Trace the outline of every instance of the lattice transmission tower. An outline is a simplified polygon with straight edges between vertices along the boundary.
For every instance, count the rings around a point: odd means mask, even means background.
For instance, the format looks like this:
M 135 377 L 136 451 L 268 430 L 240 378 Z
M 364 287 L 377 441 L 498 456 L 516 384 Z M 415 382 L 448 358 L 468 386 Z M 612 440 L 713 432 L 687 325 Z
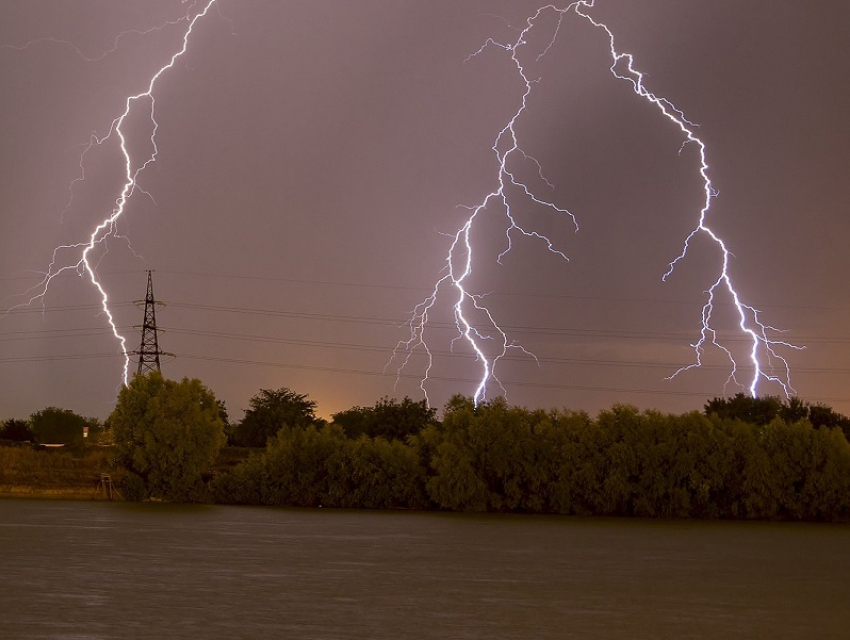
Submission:
M 137 374 L 144 374 L 152 371 L 161 372 L 160 355 L 172 355 L 160 350 L 158 342 L 158 329 L 156 323 L 156 307 L 165 305 L 154 298 L 152 279 L 152 271 L 148 270 L 147 294 L 144 301 L 134 301 L 139 306 L 144 305 L 144 320 L 142 325 L 134 327 L 141 330 L 142 337 L 139 349 L 131 352 L 139 357 L 138 363 Z

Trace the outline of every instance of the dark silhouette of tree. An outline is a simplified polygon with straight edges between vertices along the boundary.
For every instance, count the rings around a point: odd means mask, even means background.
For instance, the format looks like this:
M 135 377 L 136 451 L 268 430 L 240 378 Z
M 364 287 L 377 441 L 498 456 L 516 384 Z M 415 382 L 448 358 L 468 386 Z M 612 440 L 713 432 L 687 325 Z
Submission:
M 837 428 L 843 431 L 846 438 L 850 441 L 850 418 L 836 412 L 826 405 L 809 403 L 796 397 L 792 397 L 783 402 L 778 398 L 769 396 L 761 398 L 754 398 L 740 393 L 731 398 L 715 398 L 704 405 L 706 416 L 714 414 L 723 419 L 739 419 L 755 426 L 765 426 L 773 421 L 777 417 L 790 424 L 806 419 L 815 427 Z
M 0 439 L 8 440 L 18 442 L 25 442 L 34 440 L 34 435 L 27 421 L 18 419 L 10 419 L 5 421 L 0 429 Z
M 262 447 L 284 427 L 305 429 L 310 426 L 321 426 L 325 422 L 315 416 L 316 402 L 307 399 L 307 395 L 301 395 L 285 387 L 277 390 L 264 389 L 250 399 L 249 407 L 240 423 L 233 429 L 232 442 L 238 446 L 251 447 Z
M 850 418 L 836 412 L 830 407 L 820 404 L 808 405 L 808 419 L 814 427 L 838 428 L 842 431 L 846 439 L 850 442 Z
M 77 414 L 70 410 L 53 407 L 49 407 L 31 415 L 30 420 L 30 427 L 38 444 L 60 444 L 77 446 L 82 445 L 85 427 L 90 426 L 91 421 L 84 417 Z
M 705 415 L 709 416 L 713 414 L 724 419 L 739 419 L 750 424 L 761 426 L 767 425 L 780 414 L 783 409 L 783 403 L 776 397 L 771 396 L 759 397 L 754 397 L 739 393 L 730 398 L 715 398 L 705 404 Z
M 230 423 L 229 415 L 226 406 L 225 402 L 223 400 L 217 399 L 216 402 L 218 410 L 219 416 L 224 424 L 226 429 L 229 427 Z
M 356 407 L 334 414 L 332 418 L 334 423 L 341 426 L 348 437 L 354 439 L 364 435 L 371 438 L 382 437 L 388 440 L 404 440 L 408 437 L 419 433 L 425 428 L 436 421 L 436 409 L 428 408 L 426 400 L 414 401 L 407 396 L 400 402 L 394 398 L 383 397 L 371 408 Z
M 787 400 L 781 407 L 778 415 L 787 423 L 792 423 L 809 418 L 810 405 L 796 396 Z

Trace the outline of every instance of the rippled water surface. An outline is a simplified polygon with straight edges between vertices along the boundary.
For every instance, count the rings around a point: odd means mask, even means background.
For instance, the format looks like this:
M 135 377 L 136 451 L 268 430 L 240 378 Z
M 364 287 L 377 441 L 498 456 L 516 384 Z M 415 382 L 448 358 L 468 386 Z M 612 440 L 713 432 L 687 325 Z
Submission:
M 253 508 L 17 500 L 0 500 L 0 639 L 266 639 L 394 639 L 414 638 L 619 639 L 756 638 L 850 639 L 850 527 L 833 525 L 695 522 Z

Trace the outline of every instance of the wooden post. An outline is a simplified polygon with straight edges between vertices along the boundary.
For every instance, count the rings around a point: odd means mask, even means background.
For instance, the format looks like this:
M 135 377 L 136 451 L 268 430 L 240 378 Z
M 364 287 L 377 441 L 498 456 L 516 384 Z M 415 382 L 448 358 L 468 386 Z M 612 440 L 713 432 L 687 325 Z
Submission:
M 111 475 L 109 474 L 101 473 L 95 497 L 100 497 L 102 492 L 104 498 L 108 498 L 110 501 L 114 499 L 123 499 L 120 493 L 114 485 L 111 479 Z

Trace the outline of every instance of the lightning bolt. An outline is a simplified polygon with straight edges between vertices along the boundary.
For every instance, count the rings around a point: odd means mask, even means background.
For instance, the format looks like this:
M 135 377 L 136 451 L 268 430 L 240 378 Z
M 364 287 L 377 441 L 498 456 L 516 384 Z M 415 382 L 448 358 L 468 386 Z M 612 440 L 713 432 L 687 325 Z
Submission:
M 7 45 L 0 46 L 3 49 L 8 49 L 16 51 L 24 51 L 43 43 L 58 44 L 67 47 L 85 62 L 99 62 L 119 50 L 120 41 L 131 35 L 145 36 L 152 33 L 161 31 L 170 26 L 174 26 L 182 22 L 190 21 L 188 14 L 174 20 L 143 30 L 132 29 L 121 32 L 113 38 L 112 44 L 109 48 L 102 51 L 99 55 L 93 56 L 88 56 L 78 47 L 71 41 L 49 37 L 43 37 L 34 39 L 21 46 Z
M 708 224 L 708 217 L 712 201 L 717 195 L 710 178 L 706 143 L 693 133 L 696 125 L 688 120 L 670 101 L 649 91 L 644 84 L 644 74 L 634 68 L 632 54 L 617 52 L 613 32 L 604 24 L 595 20 L 581 9 L 593 7 L 594 0 L 585 0 L 571 5 L 577 13 L 606 34 L 612 59 L 611 72 L 616 78 L 631 83 L 635 93 L 657 107 L 661 113 L 677 127 L 686 138 L 682 146 L 693 143 L 697 146 L 699 155 L 699 173 L 703 183 L 703 203 L 699 213 L 697 224 L 685 239 L 681 253 L 669 265 L 663 277 L 664 282 L 672 275 L 677 264 L 687 257 L 691 241 L 698 235 L 707 236 L 721 255 L 721 267 L 716 279 L 706 292 L 707 300 L 702 308 L 700 338 L 692 344 L 695 358 L 692 364 L 682 367 L 666 379 L 672 379 L 684 372 L 701 366 L 706 347 L 710 345 L 720 350 L 729 361 L 731 370 L 723 389 L 730 383 L 747 389 L 752 397 L 758 396 L 758 384 L 762 380 L 778 384 L 787 398 L 797 394 L 790 382 L 790 367 L 786 359 L 777 352 L 776 347 L 785 347 L 797 350 L 804 348 L 788 342 L 771 338 L 771 333 L 780 332 L 776 328 L 761 322 L 758 310 L 744 301 L 733 283 L 730 266 L 731 253 L 724 241 Z M 749 359 L 753 374 L 747 387 L 738 380 L 738 365 L 729 347 L 718 341 L 717 331 L 711 326 L 717 295 L 725 292 L 730 297 L 735 310 L 739 331 L 750 344 Z M 766 359 L 768 368 L 775 371 L 774 362 L 780 363 L 781 374 L 769 373 L 762 363 L 762 358 Z M 625 66 L 625 74 L 618 71 Z
M 17 308 L 30 306 L 39 301 L 42 305 L 54 278 L 67 271 L 73 271 L 82 277 L 86 276 L 99 295 L 101 309 L 118 344 L 124 360 L 122 378 L 124 386 L 128 383 L 130 359 L 125 339 L 119 332 L 110 308 L 109 297 L 97 274 L 97 266 L 108 250 L 108 239 L 123 237 L 118 234 L 117 223 L 126 210 L 129 201 L 136 191 L 146 193 L 138 184 L 138 178 L 149 165 L 156 161 L 158 154 L 156 136 L 158 128 L 154 90 L 158 80 L 186 53 L 196 23 L 208 14 L 216 0 L 206 0 L 202 3 L 193 3 L 182 18 L 145 31 L 124 32 L 115 38 L 112 48 L 96 58 L 88 58 L 68 42 L 44 38 L 17 49 L 22 50 L 39 41 L 51 41 L 71 46 L 85 61 L 99 60 L 117 49 L 119 40 L 128 33 L 145 34 L 186 21 L 180 48 L 148 79 L 145 89 L 126 98 L 123 112 L 113 119 L 106 134 L 100 137 L 93 135 L 80 156 L 80 169 L 84 170 L 84 160 L 87 153 L 113 139 L 117 138 L 124 169 L 124 181 L 117 194 L 114 207 L 92 230 L 86 239 L 80 242 L 56 247 L 43 279 L 23 294 L 28 300 L 10 308 L 7 312 Z M 140 159 L 135 157 L 128 144 L 124 124 L 137 105 L 147 105 L 150 125 L 150 152 Z M 97 260 L 95 249 L 103 246 L 103 252 Z M 202 6 L 198 13 L 191 13 L 196 6 Z M 83 172 L 75 182 L 83 180 L 85 176 Z M 69 259 L 61 259 L 68 253 L 73 257 Z
M 430 317 L 446 289 L 452 292 L 452 308 L 457 334 L 451 345 L 462 340 L 475 354 L 481 373 L 472 398 L 476 405 L 487 398 L 488 385 L 495 384 L 505 391 L 496 373 L 498 363 L 512 349 L 524 349 L 506 335 L 482 301 L 482 297 L 469 291 L 467 284 L 475 266 L 473 237 L 476 224 L 481 218 L 498 214 L 505 217 L 506 248 L 498 255 L 498 263 L 511 250 L 513 238 L 517 235 L 543 242 L 547 250 L 566 260 L 567 256 L 547 236 L 518 223 L 514 211 L 532 205 L 570 216 L 577 232 L 579 227 L 573 214 L 537 193 L 529 184 L 518 177 L 519 169 L 530 164 L 547 185 L 540 164 L 522 149 L 517 133 L 517 124 L 526 112 L 535 83 L 520 56 L 529 47 L 530 33 L 545 19 L 553 17 L 556 21 L 551 40 L 536 57 L 537 61 L 547 55 L 557 39 L 566 17 L 571 13 L 602 32 L 607 40 L 611 59 L 610 72 L 616 79 L 627 82 L 638 96 L 654 105 L 684 136 L 682 147 L 693 143 L 699 151 L 699 173 L 703 186 L 703 200 L 696 225 L 685 239 L 680 254 L 670 262 L 661 280 L 667 281 L 679 263 L 687 257 L 693 239 L 705 235 L 719 251 L 721 266 L 716 278 L 705 294 L 707 300 L 702 308 L 699 338 L 693 343 L 694 361 L 674 372 L 667 380 L 701 366 L 707 348 L 714 347 L 724 354 L 731 368 L 723 390 L 731 383 L 748 390 L 752 396 L 757 396 L 759 381 L 777 383 L 788 398 L 796 393 L 791 385 L 789 362 L 777 351 L 778 347 L 803 348 L 771 336 L 779 330 L 762 322 L 757 309 L 744 301 L 733 283 L 730 265 L 731 253 L 726 243 L 708 224 L 711 203 L 717 195 L 710 178 L 706 143 L 695 134 L 696 126 L 673 103 L 646 88 L 644 73 L 635 68 L 633 54 L 618 52 L 612 29 L 588 14 L 596 0 L 579 0 L 560 8 L 551 4 L 540 7 L 526 22 L 515 40 L 502 43 L 490 37 L 470 58 L 492 48 L 505 51 L 524 87 L 519 107 L 496 136 L 492 148 L 496 162 L 495 189 L 469 210 L 470 214 L 451 239 L 442 275 L 427 298 L 415 307 L 407 324 L 409 336 L 397 344 L 391 360 L 399 358 L 398 376 L 408 366 L 414 353 L 423 350 L 427 363 L 420 387 L 428 400 L 427 385 L 435 357 L 425 337 Z M 727 294 L 734 306 L 739 332 L 750 344 L 748 359 L 754 372 L 747 386 L 739 382 L 740 368 L 731 349 L 719 339 L 713 324 L 715 305 L 721 294 Z M 484 348 L 487 341 L 495 341 L 495 348 Z M 473 322 L 473 315 L 479 319 L 478 325 Z
M 761 380 L 779 384 L 787 396 L 794 394 L 788 361 L 776 350 L 780 347 L 801 348 L 771 336 L 779 330 L 761 321 L 758 309 L 744 301 L 732 282 L 730 263 L 732 255 L 724 240 L 709 226 L 709 211 L 716 193 L 709 176 L 706 145 L 695 133 L 696 125 L 668 100 L 646 89 L 644 74 L 635 68 L 632 54 L 618 52 L 612 30 L 589 15 L 595 0 L 579 0 L 561 8 L 551 4 L 539 8 L 511 42 L 488 39 L 470 58 L 494 49 L 506 54 L 523 87 L 517 109 L 497 133 L 491 146 L 496 168 L 495 187 L 476 204 L 467 208 L 469 215 L 450 239 L 442 274 L 427 297 L 415 307 L 408 322 L 409 336 L 397 345 L 392 358 L 400 358 L 399 374 L 408 365 L 413 354 L 422 349 L 428 362 L 420 386 L 427 399 L 427 382 L 435 361 L 425 333 L 438 301 L 448 294 L 457 333 L 451 345 L 464 344 L 474 353 L 482 371 L 473 395 L 476 404 L 486 399 L 489 386 L 495 384 L 505 391 L 497 375 L 498 363 L 513 349 L 534 357 L 502 330 L 480 294 L 472 293 L 469 282 L 480 261 L 476 260 L 476 233 L 483 219 L 503 217 L 505 246 L 496 259 L 501 263 L 519 237 L 542 243 L 547 251 L 566 261 L 567 255 L 553 240 L 518 218 L 519 211 L 547 211 L 569 217 L 578 232 L 576 216 L 540 192 L 541 184 L 551 187 L 539 162 L 523 149 L 516 127 L 526 114 L 537 78 L 532 77 L 524 60 L 529 47 L 530 34 L 544 19 L 555 18 L 556 24 L 548 45 L 535 57 L 538 61 L 550 52 L 568 15 L 573 14 L 604 34 L 609 46 L 612 76 L 629 83 L 637 96 L 653 104 L 684 136 L 683 146 L 693 144 L 699 150 L 699 169 L 704 196 L 697 223 L 685 239 L 680 254 L 671 261 L 662 279 L 666 281 L 689 252 L 691 241 L 705 235 L 719 251 L 722 265 L 702 307 L 700 337 L 693 344 L 694 362 L 675 371 L 670 378 L 701 365 L 706 350 L 713 347 L 724 353 L 732 368 L 725 384 L 735 383 L 756 396 Z M 121 237 L 116 227 L 135 191 L 144 192 L 137 182 L 142 172 L 158 158 L 155 84 L 186 52 L 196 23 L 208 14 L 217 0 L 192 2 L 185 17 L 167 24 L 186 23 L 181 46 L 149 79 L 145 89 L 126 98 L 125 107 L 102 137 L 93 136 L 79 158 L 82 171 L 86 154 L 116 137 L 124 165 L 124 181 L 116 195 L 114 207 L 82 242 L 56 247 L 43 280 L 24 294 L 30 300 L 17 306 L 28 306 L 44 299 L 55 277 L 69 270 L 88 278 L 100 297 L 102 310 L 124 357 L 123 383 L 128 381 L 129 359 L 125 338 L 119 334 L 110 309 L 108 296 L 97 276 L 97 266 L 108 250 L 108 240 Z M 713 326 L 714 312 L 719 296 L 729 296 L 736 310 L 739 330 L 750 346 L 748 359 L 754 374 L 747 387 L 739 381 L 740 369 L 731 349 L 722 342 Z M 148 108 L 150 125 L 149 150 L 141 159 L 129 146 L 123 126 L 135 107 Z M 88 58 L 75 48 L 76 53 L 87 60 L 98 60 L 115 50 L 124 34 L 148 34 L 155 29 L 124 33 L 115 38 L 113 47 L 97 58 Z M 537 177 L 528 180 L 521 178 L 530 167 Z

